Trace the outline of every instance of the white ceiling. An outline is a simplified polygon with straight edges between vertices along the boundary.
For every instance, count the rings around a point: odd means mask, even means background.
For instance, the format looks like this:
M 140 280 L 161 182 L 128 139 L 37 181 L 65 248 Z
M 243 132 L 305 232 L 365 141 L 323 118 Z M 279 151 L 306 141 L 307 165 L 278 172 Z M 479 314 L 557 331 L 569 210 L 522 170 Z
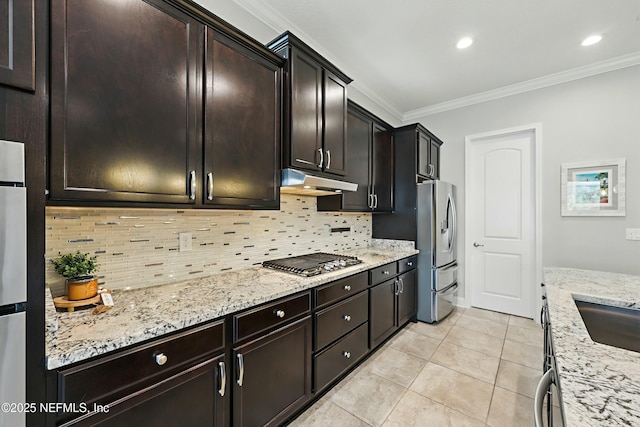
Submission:
M 233 0 L 276 32 L 290 30 L 317 50 L 354 79 L 353 86 L 400 120 L 409 120 L 432 113 L 484 101 L 640 63 L 640 0 L 287 0 Z M 594 33 L 603 34 L 603 41 L 589 47 L 580 46 L 581 40 Z M 474 44 L 466 50 L 457 50 L 455 44 L 463 35 L 474 38 Z

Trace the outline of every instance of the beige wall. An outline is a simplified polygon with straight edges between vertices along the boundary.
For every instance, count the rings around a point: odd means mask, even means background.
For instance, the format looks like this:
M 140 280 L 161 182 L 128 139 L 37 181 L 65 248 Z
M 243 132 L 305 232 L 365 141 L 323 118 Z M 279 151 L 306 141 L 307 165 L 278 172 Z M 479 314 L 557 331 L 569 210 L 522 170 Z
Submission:
M 543 265 L 581 268 L 635 274 L 640 274 L 640 241 L 625 241 L 625 228 L 640 228 L 640 66 L 635 66 L 529 92 L 425 117 L 418 120 L 444 141 L 441 154 L 441 179 L 452 182 L 458 186 L 460 221 L 464 225 L 465 215 L 464 197 L 465 193 L 464 146 L 465 136 L 536 123 L 542 123 L 542 237 Z M 568 162 L 605 160 L 626 157 L 626 217 L 561 217 L 561 163 Z M 465 232 L 463 226 L 460 235 L 461 243 L 465 242 Z M 464 252 L 459 259 L 464 264 Z
M 61 253 L 79 251 L 98 255 L 100 283 L 109 288 L 145 287 L 216 274 L 226 271 L 249 268 L 266 260 L 318 251 L 346 250 L 369 246 L 371 238 L 371 214 L 343 213 L 317 213 L 316 198 L 282 194 L 280 211 L 171 210 L 167 209 L 102 209 L 48 207 L 46 214 L 46 255 L 47 261 Z M 64 281 L 54 270 L 51 263 L 47 262 L 47 283 L 55 297 L 64 294 Z M 192 232 L 193 251 L 178 252 L 178 235 L 182 232 Z M 331 232 L 332 228 L 350 228 L 349 232 Z

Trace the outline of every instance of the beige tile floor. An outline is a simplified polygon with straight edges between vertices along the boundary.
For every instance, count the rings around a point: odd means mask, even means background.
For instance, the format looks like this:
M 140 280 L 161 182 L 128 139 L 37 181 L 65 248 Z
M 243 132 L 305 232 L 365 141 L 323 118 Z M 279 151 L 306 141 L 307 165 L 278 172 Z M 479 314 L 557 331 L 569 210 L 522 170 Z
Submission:
M 541 326 L 532 320 L 474 308 L 456 310 L 440 323 L 433 325 L 420 323 L 408 325 L 340 383 L 291 423 L 294 427 L 311 426 L 363 426 L 402 426 L 441 426 L 533 427 L 533 397 L 541 372 L 543 336 Z

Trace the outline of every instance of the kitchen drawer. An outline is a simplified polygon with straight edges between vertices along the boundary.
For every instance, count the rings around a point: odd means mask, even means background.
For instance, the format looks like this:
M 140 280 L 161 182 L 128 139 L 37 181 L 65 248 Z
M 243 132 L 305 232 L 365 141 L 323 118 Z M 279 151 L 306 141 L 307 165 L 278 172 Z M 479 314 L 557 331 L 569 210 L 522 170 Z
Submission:
M 315 345 L 315 349 L 319 350 L 353 329 L 368 320 L 368 293 L 365 291 L 346 300 L 321 311 L 315 315 L 316 324 Z
M 398 269 L 397 262 L 392 262 L 394 263 L 389 263 L 371 270 L 370 271 L 370 285 L 375 285 L 384 281 L 398 274 Z
M 311 303 L 310 292 L 306 292 L 295 296 L 283 299 L 234 316 L 234 342 L 244 339 L 265 330 L 281 325 L 302 315 L 309 313 L 311 309 Z
M 315 289 L 316 305 L 316 309 L 325 306 L 342 299 L 356 294 L 362 290 L 367 288 L 368 282 L 368 272 L 364 272 L 324 285 L 320 286 Z
M 314 382 L 314 392 L 319 391 L 345 372 L 367 354 L 368 350 L 368 323 L 364 323 L 348 335 L 318 355 L 314 356 L 315 371 Z
M 417 264 L 417 256 L 411 256 L 413 257 L 406 258 L 399 261 L 398 262 L 398 273 L 400 274 L 410 270 L 416 268 Z
M 141 388 L 160 381 L 170 375 L 190 361 L 194 361 L 215 352 L 222 353 L 224 346 L 225 328 L 224 320 L 193 329 L 109 356 L 58 372 L 58 401 L 71 403 L 92 402 L 109 403 L 135 389 Z M 162 364 L 162 355 L 166 356 L 166 361 Z

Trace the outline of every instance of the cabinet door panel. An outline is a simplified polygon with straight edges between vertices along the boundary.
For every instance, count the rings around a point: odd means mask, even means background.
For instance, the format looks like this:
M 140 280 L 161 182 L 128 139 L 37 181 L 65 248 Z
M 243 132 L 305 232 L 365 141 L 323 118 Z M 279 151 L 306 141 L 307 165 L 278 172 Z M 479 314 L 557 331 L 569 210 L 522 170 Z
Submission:
M 157 0 L 125 0 L 116 2 L 105 0 L 53 0 L 52 5 L 52 123 L 50 184 L 52 199 L 78 199 L 120 201 L 144 201 L 189 203 L 190 171 L 196 170 L 196 154 L 200 111 L 198 98 L 200 91 L 203 27 L 188 16 Z
M 398 297 L 398 326 L 400 327 L 410 320 L 416 313 L 417 307 L 417 287 L 416 270 L 412 270 L 398 277 L 401 281 L 400 290 Z
M 440 149 L 437 143 L 432 140 L 430 150 L 430 161 L 433 166 L 433 179 L 439 179 L 440 175 L 439 173 L 440 169 L 439 165 L 440 161 L 439 162 L 440 154 Z
M 345 175 L 345 166 L 347 138 L 347 95 L 346 84 L 325 69 L 324 74 L 324 149 L 325 153 L 324 157 L 324 171 L 330 173 L 340 175 Z
M 282 423 L 285 419 L 309 400 L 311 392 L 311 363 L 312 325 L 311 316 L 301 320 L 245 345 L 234 349 L 233 355 L 236 366 L 236 375 L 234 379 L 234 409 L 233 425 L 249 427 L 275 425 Z M 241 356 L 243 367 L 243 381 L 241 386 L 237 380 L 240 373 L 239 356 Z
M 347 177 L 348 181 L 358 184 L 358 189 L 354 192 L 345 192 L 342 194 L 343 200 L 343 209 L 357 211 L 369 211 L 371 203 L 369 182 L 370 184 L 370 156 L 371 122 L 357 114 L 349 111 L 347 115 L 347 166 L 348 170 Z
M 264 60 L 211 29 L 207 29 L 207 76 L 205 117 L 205 169 L 206 179 L 212 179 L 212 183 L 206 182 L 204 203 L 218 205 L 243 206 L 259 208 L 279 208 L 280 109 L 281 69 L 276 65 Z
M 220 356 L 153 386 L 138 394 L 133 394 L 129 397 L 118 401 L 108 406 L 109 412 L 98 412 L 93 415 L 84 416 L 67 423 L 62 426 L 87 427 L 120 427 L 143 426 L 166 427 L 183 426 L 206 427 L 222 427 L 228 423 L 228 397 L 221 397 L 217 391 L 220 384 L 218 364 L 224 360 L 224 355 Z
M 418 148 L 417 152 L 418 156 L 417 161 L 417 172 L 418 174 L 426 177 L 430 177 L 431 168 L 430 165 L 431 159 L 430 161 L 431 144 L 430 140 L 427 136 L 422 133 L 418 133 Z
M 393 196 L 394 180 L 393 141 L 391 133 L 384 128 L 374 125 L 373 130 L 373 176 L 372 183 L 373 191 L 377 198 L 375 207 L 375 211 L 380 212 L 391 212 L 393 209 Z
M 370 306 L 369 314 L 370 336 L 370 349 L 374 348 L 390 335 L 391 335 L 396 328 L 395 297 L 396 286 L 395 279 L 391 279 L 369 289 L 370 294 L 370 298 L 369 302 Z
M 0 83 L 24 89 L 35 90 L 35 50 L 34 27 L 34 0 L 0 0 L 0 22 L 4 23 L 0 27 Z
M 304 169 L 319 170 L 320 158 L 318 150 L 322 149 L 322 69 L 320 65 L 297 49 L 292 49 L 291 59 L 291 104 L 290 165 Z

